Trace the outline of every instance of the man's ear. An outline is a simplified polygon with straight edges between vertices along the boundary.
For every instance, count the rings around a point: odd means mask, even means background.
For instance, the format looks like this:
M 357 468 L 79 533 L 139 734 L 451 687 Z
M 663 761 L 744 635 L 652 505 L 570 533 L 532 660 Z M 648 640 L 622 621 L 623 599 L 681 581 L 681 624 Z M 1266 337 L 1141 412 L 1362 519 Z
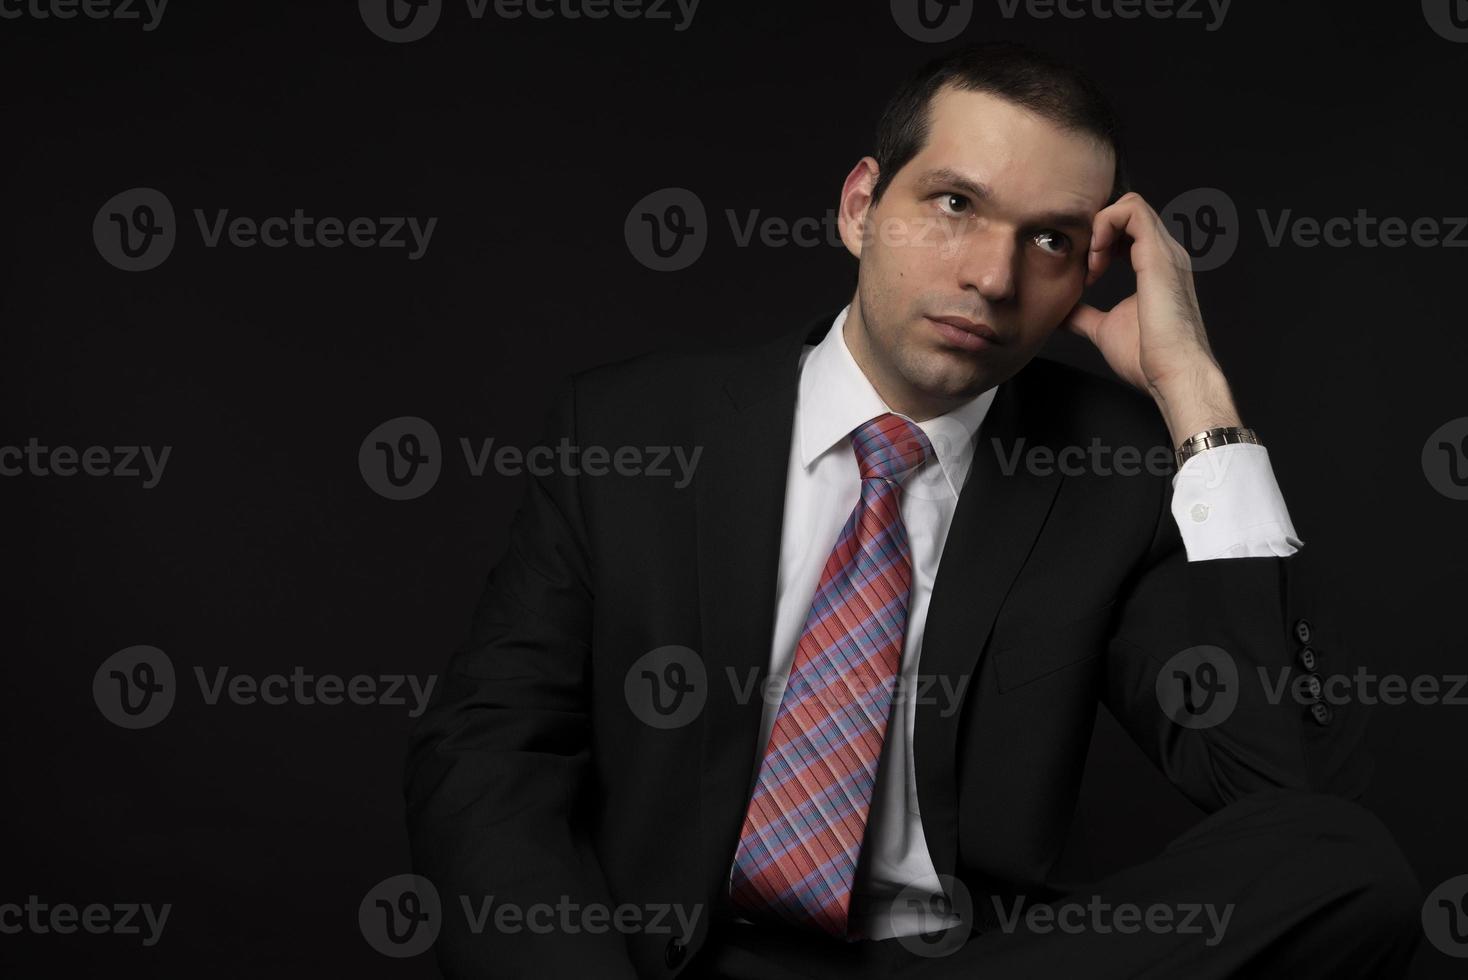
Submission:
M 859 259 L 869 235 L 868 222 L 872 205 L 872 193 L 879 175 L 877 163 L 873 157 L 867 156 L 857 162 L 844 181 L 837 213 L 839 229 L 842 241 L 850 253 Z

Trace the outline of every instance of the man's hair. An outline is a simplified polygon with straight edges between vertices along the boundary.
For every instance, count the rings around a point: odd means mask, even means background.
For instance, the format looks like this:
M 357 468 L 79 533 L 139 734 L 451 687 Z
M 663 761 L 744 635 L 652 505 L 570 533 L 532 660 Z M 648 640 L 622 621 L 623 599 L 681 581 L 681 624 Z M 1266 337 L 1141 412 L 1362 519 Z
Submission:
M 1090 135 L 1113 150 L 1116 164 L 1109 204 L 1127 191 L 1119 122 L 1099 87 L 1081 71 L 1025 45 L 1008 42 L 984 42 L 968 45 L 930 61 L 905 81 L 887 102 L 877 126 L 875 158 L 880 171 L 872 195 L 875 206 L 898 171 L 921 151 L 929 135 L 931 99 L 945 86 L 990 94 L 1028 110 L 1069 130 Z

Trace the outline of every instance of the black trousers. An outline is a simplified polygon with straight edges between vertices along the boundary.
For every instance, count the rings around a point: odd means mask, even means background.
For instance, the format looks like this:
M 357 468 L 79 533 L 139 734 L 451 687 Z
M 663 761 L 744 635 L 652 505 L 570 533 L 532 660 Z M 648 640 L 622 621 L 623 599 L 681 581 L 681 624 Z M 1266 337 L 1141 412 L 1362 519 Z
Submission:
M 686 975 L 730 980 L 885 977 L 940 978 L 1123 978 L 1392 977 L 1404 974 L 1420 937 L 1421 886 L 1390 835 L 1375 817 L 1357 805 L 1333 797 L 1280 790 L 1252 795 L 1212 814 L 1171 843 L 1156 858 L 1037 907 L 1002 909 L 1000 927 L 925 946 L 920 938 L 847 943 L 797 931 L 729 922 L 718 923 Z M 1211 905 L 1212 915 L 1193 908 Z

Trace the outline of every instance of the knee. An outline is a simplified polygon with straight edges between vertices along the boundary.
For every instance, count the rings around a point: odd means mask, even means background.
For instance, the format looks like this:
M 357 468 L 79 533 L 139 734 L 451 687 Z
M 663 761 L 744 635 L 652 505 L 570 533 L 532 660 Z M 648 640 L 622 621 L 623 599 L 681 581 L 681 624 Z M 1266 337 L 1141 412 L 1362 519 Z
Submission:
M 1358 804 L 1330 795 L 1294 792 L 1281 794 L 1274 805 L 1295 832 L 1296 839 L 1318 855 L 1311 869 L 1340 903 L 1338 908 L 1349 915 L 1354 927 L 1362 930 L 1361 938 L 1371 937 L 1396 942 L 1415 942 L 1419 934 L 1423 889 L 1404 853 L 1379 818 Z

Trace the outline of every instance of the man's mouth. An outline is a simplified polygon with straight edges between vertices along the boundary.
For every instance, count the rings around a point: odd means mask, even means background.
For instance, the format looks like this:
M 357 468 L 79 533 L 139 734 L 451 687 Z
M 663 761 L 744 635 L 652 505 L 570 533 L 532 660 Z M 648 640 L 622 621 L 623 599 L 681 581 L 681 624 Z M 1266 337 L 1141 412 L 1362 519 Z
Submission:
M 929 316 L 924 318 L 932 325 L 939 336 L 950 345 L 972 352 L 986 351 L 1002 343 L 997 334 L 989 325 L 958 316 L 947 316 L 935 317 Z

